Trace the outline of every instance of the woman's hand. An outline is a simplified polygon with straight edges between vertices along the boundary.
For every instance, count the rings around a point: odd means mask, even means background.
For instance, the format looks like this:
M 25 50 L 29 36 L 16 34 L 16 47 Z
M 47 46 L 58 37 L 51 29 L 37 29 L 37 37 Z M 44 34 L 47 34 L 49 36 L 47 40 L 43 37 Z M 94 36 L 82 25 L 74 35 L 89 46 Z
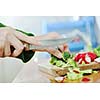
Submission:
M 4 28 L 0 28 L 0 57 L 4 57 L 9 56 L 16 57 L 21 54 L 21 53 L 25 47 L 24 43 L 28 44 L 37 45 L 35 46 L 39 46 L 42 44 L 38 42 L 40 41 L 38 40 L 51 39 L 59 38 L 62 37 L 58 34 L 53 32 L 46 35 L 38 36 L 34 37 L 32 36 L 28 36 L 20 32 L 19 32 L 12 28 L 8 27 L 2 27 Z M 58 50 L 54 48 L 49 47 L 49 48 L 34 50 L 32 51 L 38 51 L 47 52 L 54 55 L 59 58 L 63 57 L 62 56 L 62 53 L 60 52 L 67 51 L 68 51 L 68 46 L 66 44 L 62 44 L 64 45 L 59 46 L 59 50 Z M 11 50 L 11 46 L 13 46 L 15 50 L 12 52 Z
M 0 57 L 12 56 L 15 57 L 19 55 L 20 55 L 20 54 L 23 50 L 24 49 L 24 45 L 23 42 L 30 43 L 28 44 L 38 45 L 38 43 L 35 38 L 34 40 L 34 37 L 28 36 L 22 33 L 17 31 L 12 28 L 8 27 L 2 27 L 4 28 L 0 28 Z M 11 51 L 11 48 L 9 47 L 13 46 L 15 49 L 12 53 Z
M 58 48 L 58 50 L 52 47 L 51 49 L 51 47 L 43 49 L 33 50 L 34 51 L 40 51 L 47 52 L 54 55 L 55 56 L 59 58 L 62 58 L 62 52 L 67 51 L 69 51 L 67 44 L 62 44 L 64 45 L 60 45 Z M 61 37 L 58 33 L 52 32 L 50 33 L 49 33 L 45 35 L 39 36 L 37 36 L 33 39 L 39 40 L 37 41 L 41 40 L 50 39 L 54 39 L 61 38 Z

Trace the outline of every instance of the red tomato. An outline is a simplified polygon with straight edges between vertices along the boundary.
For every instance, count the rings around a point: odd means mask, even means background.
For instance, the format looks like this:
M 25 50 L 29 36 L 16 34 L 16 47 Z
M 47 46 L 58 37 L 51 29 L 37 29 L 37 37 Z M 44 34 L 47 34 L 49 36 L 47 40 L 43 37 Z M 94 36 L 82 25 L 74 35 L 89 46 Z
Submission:
M 95 53 L 89 52 L 87 53 L 88 55 L 91 59 L 91 61 L 94 61 L 95 58 L 96 60 L 97 56 Z
M 92 61 L 95 61 L 93 60 L 97 58 L 97 55 L 91 52 L 87 52 L 85 53 L 79 53 L 75 56 L 74 60 L 80 64 L 82 64 L 83 60 L 86 64 L 88 64 Z
M 89 82 L 91 80 L 88 78 L 84 78 L 83 77 L 82 82 Z
M 80 53 L 76 55 L 74 59 L 75 61 L 79 61 L 82 57 L 83 59 L 85 55 L 84 53 Z

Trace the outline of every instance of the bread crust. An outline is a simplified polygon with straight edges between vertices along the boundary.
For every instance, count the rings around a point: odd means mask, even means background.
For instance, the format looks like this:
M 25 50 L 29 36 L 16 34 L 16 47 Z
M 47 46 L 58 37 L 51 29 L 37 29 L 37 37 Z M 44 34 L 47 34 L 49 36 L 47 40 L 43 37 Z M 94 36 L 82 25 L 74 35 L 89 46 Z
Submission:
M 90 64 L 81 65 L 81 64 L 78 65 L 80 69 L 81 70 L 94 69 L 100 69 L 100 63 L 95 62 L 91 62 Z M 67 74 L 68 70 L 68 69 L 70 66 L 65 67 L 65 68 L 54 66 L 53 65 L 52 70 L 55 71 L 58 75 L 62 76 L 60 75 L 64 75 Z

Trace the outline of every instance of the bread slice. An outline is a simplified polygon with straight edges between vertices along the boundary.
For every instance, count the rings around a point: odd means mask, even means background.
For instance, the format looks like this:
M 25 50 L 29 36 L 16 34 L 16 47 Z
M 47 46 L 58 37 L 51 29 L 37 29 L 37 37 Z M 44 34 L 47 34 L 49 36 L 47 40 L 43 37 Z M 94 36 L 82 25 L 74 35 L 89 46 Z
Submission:
M 80 69 L 81 70 L 94 69 L 100 69 L 100 63 L 92 62 L 89 64 L 83 64 L 85 65 L 79 64 L 78 66 Z M 62 75 L 63 75 L 67 74 L 68 70 L 68 68 L 71 66 L 67 66 L 64 68 L 55 66 L 54 65 L 51 69 L 57 73 L 57 74 L 61 76 Z
M 100 63 L 93 62 L 89 63 L 91 64 L 79 65 L 79 67 L 81 70 L 94 69 L 100 69 Z

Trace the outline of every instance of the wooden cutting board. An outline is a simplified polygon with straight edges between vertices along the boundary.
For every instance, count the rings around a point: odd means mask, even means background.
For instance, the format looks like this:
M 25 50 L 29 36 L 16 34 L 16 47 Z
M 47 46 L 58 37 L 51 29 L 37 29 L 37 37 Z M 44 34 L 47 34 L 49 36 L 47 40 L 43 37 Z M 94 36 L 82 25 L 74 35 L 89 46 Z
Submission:
M 83 82 L 82 79 L 74 80 L 75 81 L 69 80 L 66 78 L 64 81 L 64 83 L 100 83 L 100 70 L 98 73 L 94 73 L 91 75 L 87 75 L 82 78 L 89 78 L 91 80 L 88 82 Z M 56 82 L 54 78 L 49 79 L 51 80 L 51 83 L 59 83 L 57 82 Z

